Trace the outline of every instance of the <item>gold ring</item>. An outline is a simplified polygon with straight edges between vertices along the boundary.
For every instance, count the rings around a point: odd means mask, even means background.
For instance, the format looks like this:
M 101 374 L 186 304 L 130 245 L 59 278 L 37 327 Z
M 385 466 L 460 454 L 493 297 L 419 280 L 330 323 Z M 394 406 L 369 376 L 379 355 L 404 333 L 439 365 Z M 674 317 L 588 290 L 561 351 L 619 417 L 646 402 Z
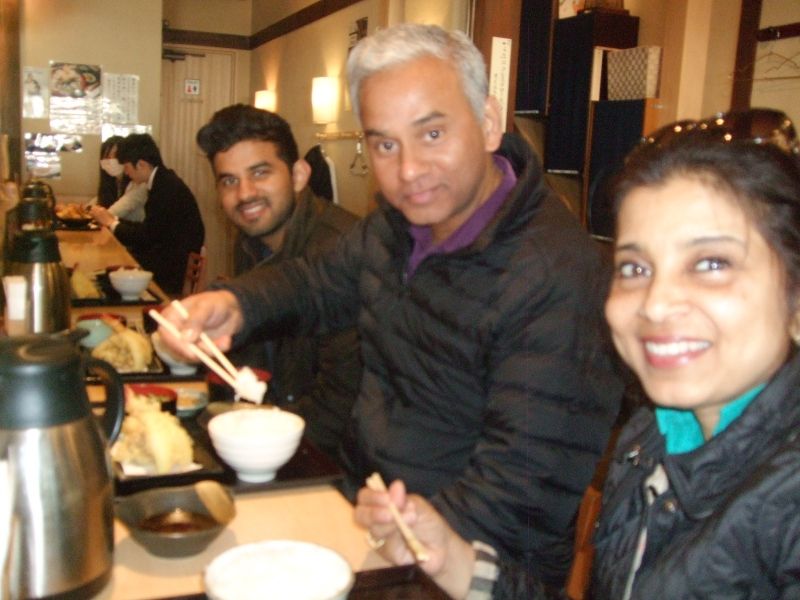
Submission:
M 376 550 L 381 548 L 385 543 L 386 540 L 384 538 L 376 539 L 372 536 L 370 531 L 366 531 L 366 537 L 365 535 L 367 543 L 371 548 Z

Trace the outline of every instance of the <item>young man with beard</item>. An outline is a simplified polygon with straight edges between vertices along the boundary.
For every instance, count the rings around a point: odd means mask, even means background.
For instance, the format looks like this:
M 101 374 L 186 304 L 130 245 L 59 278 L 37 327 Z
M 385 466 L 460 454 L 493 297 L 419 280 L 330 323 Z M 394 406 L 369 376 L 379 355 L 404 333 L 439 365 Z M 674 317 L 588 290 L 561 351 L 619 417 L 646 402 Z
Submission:
M 341 234 L 352 228 L 358 219 L 346 211 L 314 196 L 307 185 L 311 172 L 309 164 L 299 157 L 297 146 L 288 123 L 276 114 L 241 104 L 220 109 L 197 134 L 197 142 L 210 161 L 214 174 L 218 199 L 225 214 L 239 230 L 234 256 L 236 275 L 291 260 L 311 260 L 333 249 Z M 238 364 L 264 368 L 272 373 L 267 400 L 305 417 L 308 437 L 325 453 L 336 459 L 339 443 L 357 393 L 361 370 L 357 332 L 351 327 L 341 332 L 322 334 L 300 331 L 290 333 L 267 328 L 253 331 L 232 355 Z
M 502 134 L 499 102 L 488 95 L 487 71 L 480 52 L 462 32 L 449 33 L 438 27 L 405 23 L 366 36 L 349 54 L 347 69 L 353 107 L 363 127 L 373 171 L 380 190 L 377 208 L 343 238 L 336 250 L 308 263 L 289 262 L 230 283 L 226 289 L 188 298 L 186 321 L 172 309 L 163 314 L 183 330 L 181 340 L 161 329 L 174 351 L 189 354 L 184 341 L 194 341 L 203 330 L 225 349 L 233 338 L 260 327 L 332 328 L 358 324 L 365 370 L 344 447 L 350 497 L 374 470 L 387 481 L 402 479 L 410 490 L 428 498 L 461 537 L 491 545 L 503 557 L 521 564 L 555 591 L 563 584 L 572 556 L 574 521 L 579 503 L 606 445 L 623 389 L 613 370 L 602 323 L 602 304 L 606 273 L 594 243 L 545 182 L 537 159 L 521 137 Z

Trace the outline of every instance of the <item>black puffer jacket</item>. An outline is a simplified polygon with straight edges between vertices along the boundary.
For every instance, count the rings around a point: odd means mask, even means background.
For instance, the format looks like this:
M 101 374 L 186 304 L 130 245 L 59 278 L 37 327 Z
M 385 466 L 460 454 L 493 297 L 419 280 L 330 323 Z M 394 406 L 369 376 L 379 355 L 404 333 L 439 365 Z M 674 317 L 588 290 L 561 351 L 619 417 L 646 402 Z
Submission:
M 352 491 L 375 469 L 388 480 L 403 478 L 410 490 L 429 496 L 457 531 L 467 539 L 481 539 L 551 583 L 560 584 L 570 563 L 574 516 L 616 415 L 621 388 L 611 369 L 602 332 L 601 305 L 606 275 L 592 242 L 556 196 L 544 186 L 539 165 L 521 138 L 506 137 L 501 151 L 512 163 L 520 179 L 501 208 L 472 245 L 451 254 L 429 256 L 407 281 L 403 273 L 413 244 L 403 215 L 385 206 L 370 214 L 333 253 L 314 263 L 292 262 L 238 283 L 236 289 L 249 325 L 264 322 L 290 322 L 302 328 L 335 328 L 358 320 L 365 372 L 345 453 Z
M 631 599 L 748 599 L 771 600 L 800 598 L 800 377 L 800 357 L 795 357 L 732 424 L 697 450 L 685 454 L 665 455 L 664 440 L 649 409 L 642 409 L 622 432 L 604 493 L 604 505 L 595 539 L 594 599 L 622 600 L 642 524 L 647 526 L 647 547 L 633 584 Z M 643 490 L 644 482 L 658 464 L 662 464 L 670 486 L 648 507 Z
M 361 361 L 358 335 L 354 326 L 324 335 L 285 335 L 279 330 L 254 331 L 246 340 L 238 338 L 239 347 L 232 354 L 236 363 L 268 369 L 274 375 L 268 389 L 268 401 L 299 414 L 306 419 L 306 436 L 334 460 L 338 460 L 340 442 L 358 392 L 361 375 Z M 263 259 L 264 246 L 260 239 L 240 236 L 234 256 L 237 275 L 253 269 L 259 269 L 301 256 L 313 259 L 334 249 L 340 236 L 351 229 L 358 220 L 355 216 L 340 207 L 318 198 L 306 187 L 298 196 L 280 250 Z

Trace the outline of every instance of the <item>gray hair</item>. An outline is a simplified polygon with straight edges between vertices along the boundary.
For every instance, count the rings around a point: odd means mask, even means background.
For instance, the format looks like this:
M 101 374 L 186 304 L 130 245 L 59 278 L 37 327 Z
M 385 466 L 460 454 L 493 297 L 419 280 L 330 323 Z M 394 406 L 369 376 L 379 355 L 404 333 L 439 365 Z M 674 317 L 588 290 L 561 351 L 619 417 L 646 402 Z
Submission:
M 347 62 L 347 74 L 351 101 L 355 114 L 360 117 L 359 94 L 362 83 L 367 77 L 389 68 L 429 55 L 452 62 L 459 74 L 464 92 L 478 121 L 483 119 L 485 102 L 488 92 L 488 82 L 485 63 L 482 54 L 464 33 L 456 30 L 449 32 L 438 26 L 409 23 L 402 23 L 377 32 L 361 40 L 351 52 Z

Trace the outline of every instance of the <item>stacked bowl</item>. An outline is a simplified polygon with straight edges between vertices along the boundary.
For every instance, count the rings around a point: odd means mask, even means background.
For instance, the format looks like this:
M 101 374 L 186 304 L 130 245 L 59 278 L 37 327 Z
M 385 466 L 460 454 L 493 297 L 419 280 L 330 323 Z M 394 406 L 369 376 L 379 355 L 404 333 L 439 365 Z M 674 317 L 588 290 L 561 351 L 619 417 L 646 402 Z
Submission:
M 126 268 L 120 268 L 109 272 L 108 276 L 112 286 L 121 296 L 123 301 L 132 301 L 139 300 L 141 295 L 147 288 L 153 276 L 152 272 L 136 268 L 132 269 Z
M 208 431 L 215 450 L 221 459 L 235 470 L 239 479 L 246 482 L 256 483 L 271 481 L 279 468 L 289 461 L 298 448 L 305 426 L 304 420 L 298 415 L 272 407 L 263 407 L 250 410 L 230 411 L 213 417 L 208 424 Z

